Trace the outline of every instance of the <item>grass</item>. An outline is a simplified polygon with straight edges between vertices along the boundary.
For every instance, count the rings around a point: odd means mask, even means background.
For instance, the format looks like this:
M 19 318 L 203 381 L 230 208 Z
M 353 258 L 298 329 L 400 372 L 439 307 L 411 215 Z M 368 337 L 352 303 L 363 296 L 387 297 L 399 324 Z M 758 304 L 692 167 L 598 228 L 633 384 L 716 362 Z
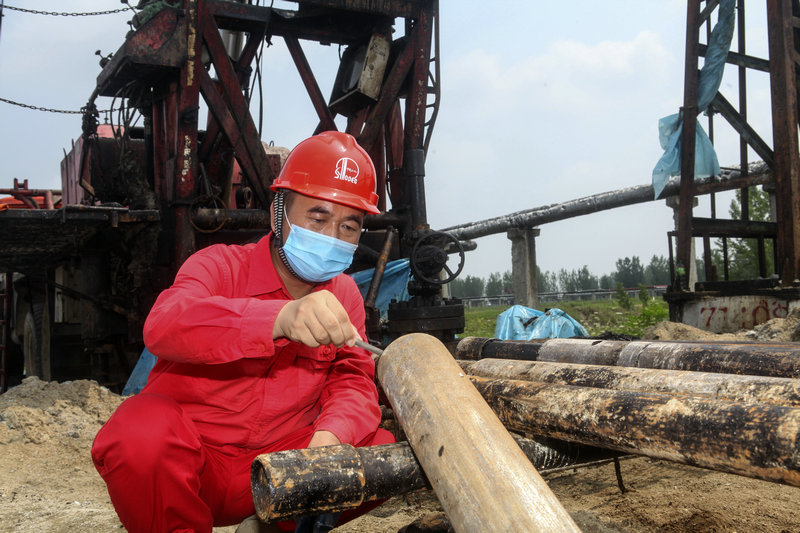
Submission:
M 661 321 L 668 320 L 668 306 L 662 299 L 651 300 L 645 305 L 636 299 L 630 309 L 625 309 L 615 300 L 544 302 L 538 308 L 542 310 L 553 307 L 560 308 L 586 328 L 590 336 L 593 336 L 608 332 L 641 337 L 647 328 Z M 493 307 L 469 308 L 465 310 L 466 325 L 464 333 L 458 337 L 474 336 L 481 337 L 493 337 L 497 316 L 508 308 L 507 306 L 491 306 Z

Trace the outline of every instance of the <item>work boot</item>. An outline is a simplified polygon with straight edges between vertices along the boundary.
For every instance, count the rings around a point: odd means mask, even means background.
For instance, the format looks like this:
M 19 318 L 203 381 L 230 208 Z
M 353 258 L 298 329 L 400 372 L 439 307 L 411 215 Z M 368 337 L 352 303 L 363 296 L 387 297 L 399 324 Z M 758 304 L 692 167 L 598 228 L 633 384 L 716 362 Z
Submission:
M 235 533 L 279 533 L 281 530 L 275 525 L 266 523 L 260 520 L 257 515 L 254 514 L 244 519 L 240 524 L 235 531 Z

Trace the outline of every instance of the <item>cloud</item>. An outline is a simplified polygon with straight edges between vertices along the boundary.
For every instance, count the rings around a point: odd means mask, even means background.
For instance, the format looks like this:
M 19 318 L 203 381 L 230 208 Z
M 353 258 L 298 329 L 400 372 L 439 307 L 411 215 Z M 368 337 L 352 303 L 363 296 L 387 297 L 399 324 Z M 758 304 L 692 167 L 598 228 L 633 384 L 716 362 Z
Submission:
M 649 30 L 640 32 L 631 41 L 604 41 L 591 45 L 571 40 L 556 41 L 549 45 L 542 54 L 529 56 L 511 64 L 505 64 L 502 55 L 490 53 L 482 49 L 472 50 L 446 65 L 444 77 L 449 85 L 467 92 L 457 97 L 473 99 L 489 104 L 481 108 L 484 113 L 498 113 L 522 110 L 555 112 L 582 117 L 607 111 L 609 103 L 623 107 L 630 104 L 631 99 L 640 100 L 647 91 L 663 86 L 676 66 L 676 58 L 662 44 L 658 34 Z

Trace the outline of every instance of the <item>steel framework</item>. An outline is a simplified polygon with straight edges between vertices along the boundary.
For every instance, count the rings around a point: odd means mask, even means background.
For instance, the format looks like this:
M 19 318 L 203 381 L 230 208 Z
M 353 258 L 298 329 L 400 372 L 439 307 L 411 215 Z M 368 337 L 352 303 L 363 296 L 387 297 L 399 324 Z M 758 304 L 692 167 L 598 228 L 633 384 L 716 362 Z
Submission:
M 672 260 L 672 290 L 667 300 L 678 301 L 687 297 L 683 294 L 697 289 L 688 285 L 688 276 L 683 275 L 692 261 L 691 247 L 694 237 L 702 237 L 704 244 L 705 281 L 701 289 L 725 291 L 729 280 L 727 238 L 756 238 L 758 243 L 760 276 L 767 278 L 764 239 L 773 239 L 775 243 L 775 272 L 780 278 L 772 284 L 782 288 L 797 287 L 800 276 L 800 157 L 798 151 L 798 112 L 797 83 L 800 5 L 797 0 L 767 0 L 769 60 L 746 55 L 745 1 L 739 0 L 736 7 L 737 51 L 728 53 L 726 62 L 738 69 L 738 110 L 718 91 L 710 107 L 709 134 L 713 141 L 713 114 L 720 114 L 734 129 L 740 137 L 740 165 L 742 176 L 748 176 L 748 146 L 764 161 L 773 174 L 776 220 L 772 223 L 757 223 L 750 220 L 748 187 L 757 184 L 746 181 L 741 190 L 742 220 L 718 220 L 713 195 L 711 219 L 696 218 L 692 213 L 693 199 L 698 193 L 694 179 L 695 153 L 695 129 L 697 113 L 699 56 L 705 56 L 708 47 L 700 43 L 700 35 L 704 29 L 709 36 L 711 15 L 719 4 L 719 0 L 687 0 L 687 20 L 682 138 L 679 218 L 677 231 L 670 233 L 670 253 Z M 747 70 L 766 72 L 770 77 L 773 147 L 764 141 L 747 120 Z M 722 238 L 724 266 L 723 279 L 719 282 L 711 260 L 710 237 Z M 676 255 L 672 258 L 672 237 L 677 237 Z M 734 285 L 734 292 L 743 286 L 740 282 Z

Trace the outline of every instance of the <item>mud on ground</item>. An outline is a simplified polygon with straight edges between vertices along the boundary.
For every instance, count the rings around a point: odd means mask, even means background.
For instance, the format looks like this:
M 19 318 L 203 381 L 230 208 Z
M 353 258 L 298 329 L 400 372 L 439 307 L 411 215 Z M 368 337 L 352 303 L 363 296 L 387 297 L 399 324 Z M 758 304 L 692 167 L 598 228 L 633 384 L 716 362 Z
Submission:
M 122 530 L 106 491 L 105 485 L 93 467 L 89 452 L 94 435 L 124 398 L 90 381 L 51 383 L 32 377 L 0 396 L 0 532 L 109 532 Z M 552 490 L 584 531 L 607 532 L 710 532 L 733 531 L 800 532 L 800 489 L 707 470 L 638 457 L 621 461 L 622 479 L 627 492 L 620 491 L 612 464 L 569 470 L 545 476 Z M 351 533 L 394 533 L 416 519 L 442 512 L 435 497 L 429 490 L 392 499 L 371 513 L 336 530 Z M 776 319 L 751 331 L 719 336 L 679 324 L 661 323 L 646 334 L 646 339 L 741 340 L 784 342 L 800 340 L 800 311 L 784 319 Z M 216 533 L 232 533 L 235 527 L 214 529 Z

